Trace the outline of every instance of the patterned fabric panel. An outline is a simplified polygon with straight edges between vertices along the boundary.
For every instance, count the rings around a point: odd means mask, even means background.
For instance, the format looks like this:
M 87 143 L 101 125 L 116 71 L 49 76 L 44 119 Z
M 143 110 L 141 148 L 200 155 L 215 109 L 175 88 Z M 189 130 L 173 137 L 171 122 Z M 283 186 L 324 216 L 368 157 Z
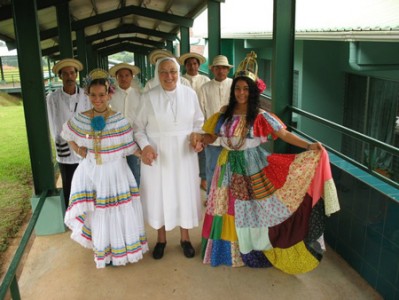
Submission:
M 269 228 L 269 232 L 270 240 L 273 246 L 273 247 L 286 248 L 290 247 L 304 239 L 308 232 L 310 215 L 312 210 L 312 200 L 307 194 L 304 200 L 296 212 L 289 218 L 280 224 Z
M 289 172 L 285 184 L 280 189 L 276 191 L 276 196 L 283 201 L 290 210 L 294 212 L 298 207 L 301 203 L 303 198 L 307 191 L 313 178 L 315 170 L 320 158 L 321 151 L 307 151 L 301 153 L 297 155 L 295 159 L 292 163 L 290 167 Z
M 281 223 L 289 218 L 292 214 L 276 197 L 272 196 L 264 200 L 256 201 L 246 201 L 236 200 L 235 205 L 236 219 L 235 217 L 236 228 L 249 227 L 253 228 L 264 227 L 271 227 Z
M 231 246 L 229 242 L 221 240 L 213 240 L 211 244 L 210 245 L 208 240 L 208 246 L 211 246 L 211 251 L 210 255 L 211 255 L 210 263 L 212 266 L 225 265 L 232 266 L 232 255 Z
M 265 150 L 262 146 L 257 146 L 259 147 L 249 148 L 242 152 L 244 152 L 245 161 L 245 165 L 246 175 L 252 175 L 258 173 L 262 170 L 268 165 L 268 162 L 267 157 L 271 154 Z
M 319 262 L 307 249 L 303 242 L 299 242 L 299 243 L 287 249 L 274 248 L 270 250 L 264 252 L 264 253 L 273 266 L 289 274 L 299 274 L 308 272 L 313 270 L 318 266 Z
M 274 139 L 277 139 L 277 137 L 274 133 L 274 131 L 278 131 L 283 128 L 287 128 L 286 127 L 282 121 L 275 115 L 267 112 L 263 112 L 265 113 L 258 114 L 257 118 L 255 120 L 253 127 L 253 132 L 254 136 L 259 137 L 263 137 L 262 141 L 265 141 L 268 136 L 270 136 Z
M 247 254 L 242 254 L 242 259 L 245 264 L 249 267 L 254 268 L 262 268 L 271 267 L 272 265 L 266 257 L 262 251 L 257 251 L 253 250 Z
M 232 196 L 237 199 L 244 200 L 249 200 L 254 198 L 253 196 L 253 192 L 251 184 L 251 181 L 249 177 L 238 174 L 233 174 L 231 180 L 231 184 L 230 188 Z
M 223 217 L 222 231 L 220 237 L 221 239 L 232 242 L 237 242 L 238 240 L 238 238 L 235 226 L 235 219 L 233 216 L 225 215 Z
M 218 124 L 221 113 L 216 113 L 213 115 L 205 121 L 205 122 L 202 129 L 204 130 L 204 132 L 211 134 L 218 134 L 218 130 L 216 130 L 217 127 L 221 128 L 220 127 L 220 125 L 218 126 L 216 125 Z
M 273 194 L 276 190 L 268 178 L 267 179 L 265 175 L 262 171 L 256 174 L 255 174 L 250 177 L 252 190 L 253 194 L 253 199 L 263 199 Z
M 272 154 L 267 157 L 268 165 L 264 169 L 266 176 L 272 183 L 276 189 L 281 188 L 285 183 L 289 169 L 291 164 L 295 158 L 295 154 Z
M 325 214 L 328 216 L 340 210 L 340 207 L 338 199 L 336 187 L 334 182 L 333 179 L 328 179 L 324 184 L 324 196 L 323 194 L 325 201 Z
M 310 243 L 318 240 L 323 234 L 325 230 L 326 217 L 325 212 L 324 206 L 324 202 L 321 198 L 313 208 L 310 216 L 309 225 L 309 231 L 305 239 L 305 243 Z
M 245 228 L 237 228 L 237 236 L 238 234 L 240 253 L 246 254 L 254 250 L 267 250 L 272 248 L 272 245 L 269 239 L 269 233 L 267 227 L 255 228 L 251 228 L 247 227 Z

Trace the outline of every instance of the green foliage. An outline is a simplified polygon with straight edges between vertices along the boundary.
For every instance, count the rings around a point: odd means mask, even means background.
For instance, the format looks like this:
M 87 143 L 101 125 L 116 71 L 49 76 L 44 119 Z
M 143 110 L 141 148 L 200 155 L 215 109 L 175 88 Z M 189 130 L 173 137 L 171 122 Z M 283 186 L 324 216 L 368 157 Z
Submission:
M 15 235 L 30 209 L 30 205 L 29 200 L 32 194 L 32 178 L 27 139 L 23 107 L 22 105 L 16 106 L 4 106 L 0 105 L 0 143 L 3 147 L 0 147 L 0 253 L 7 249 L 9 239 Z
M 123 62 L 128 63 L 132 63 L 134 61 L 134 57 L 133 53 L 124 51 L 125 52 L 120 52 L 109 56 L 109 59 L 117 60 Z

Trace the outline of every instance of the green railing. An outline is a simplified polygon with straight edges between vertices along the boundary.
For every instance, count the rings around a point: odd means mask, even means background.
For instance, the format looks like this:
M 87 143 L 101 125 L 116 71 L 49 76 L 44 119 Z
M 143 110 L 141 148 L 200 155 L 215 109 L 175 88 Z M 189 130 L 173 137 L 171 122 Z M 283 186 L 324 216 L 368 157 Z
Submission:
M 387 144 L 363 134 L 338 124 L 322 118 L 293 106 L 289 106 L 290 111 L 306 117 L 326 126 L 338 131 L 349 136 L 349 137 L 354 138 L 366 143 L 368 146 L 370 155 L 366 165 L 362 164 L 347 156 L 331 148 L 332 147 L 325 146 L 328 150 L 347 161 L 353 164 L 359 168 L 377 177 L 387 183 L 395 187 L 395 188 L 399 188 L 399 183 L 392 180 L 382 175 L 374 170 L 374 157 L 376 157 L 376 150 L 379 149 L 383 150 L 392 155 L 399 157 L 399 149 L 391 145 Z M 296 128 L 295 127 L 289 126 L 291 130 L 311 140 L 315 140 Z
M 41 195 L 38 203 L 33 213 L 29 223 L 14 256 L 8 269 L 5 275 L 2 283 L 0 287 L 0 299 L 3 300 L 6 296 L 8 291 L 10 291 L 13 300 L 17 300 L 21 299 L 19 289 L 18 282 L 16 277 L 16 273 L 20 263 L 23 255 L 33 231 L 40 214 L 46 198 L 48 195 L 49 191 L 45 190 Z

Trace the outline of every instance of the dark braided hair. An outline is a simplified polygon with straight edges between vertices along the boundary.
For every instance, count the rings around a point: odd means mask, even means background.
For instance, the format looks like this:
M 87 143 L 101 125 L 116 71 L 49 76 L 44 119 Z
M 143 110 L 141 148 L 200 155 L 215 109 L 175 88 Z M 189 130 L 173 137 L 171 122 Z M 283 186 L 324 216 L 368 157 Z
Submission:
M 252 126 L 257 116 L 259 109 L 260 101 L 259 97 L 260 93 L 256 84 L 253 80 L 248 77 L 244 76 L 238 76 L 240 77 L 235 77 L 233 81 L 231 86 L 229 102 L 226 110 L 224 114 L 225 120 L 230 121 L 233 115 L 235 106 L 237 103 L 235 96 L 235 88 L 237 81 L 241 80 L 247 82 L 249 89 L 249 94 L 247 106 L 246 120 L 247 126 Z

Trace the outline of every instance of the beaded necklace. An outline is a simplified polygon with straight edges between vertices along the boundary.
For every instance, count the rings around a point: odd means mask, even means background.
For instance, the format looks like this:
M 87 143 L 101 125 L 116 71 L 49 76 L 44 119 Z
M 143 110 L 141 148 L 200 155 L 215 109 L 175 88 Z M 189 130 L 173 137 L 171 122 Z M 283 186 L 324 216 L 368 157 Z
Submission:
M 98 165 L 102 165 L 101 148 L 102 130 L 104 129 L 106 124 L 106 120 L 109 115 L 109 109 L 107 106 L 107 109 L 100 113 L 106 112 L 104 113 L 106 114 L 98 116 L 94 116 L 94 112 L 98 112 L 93 108 L 92 111 L 92 118 L 91 122 L 93 141 L 93 147 L 95 155 L 96 163 Z
M 226 125 L 226 132 L 229 136 L 227 136 L 227 143 L 230 149 L 237 150 L 238 150 L 244 145 L 248 131 L 248 126 L 246 126 L 246 122 L 241 122 L 239 126 L 242 127 L 239 129 L 235 129 L 237 130 L 241 130 L 241 134 L 239 139 L 237 143 L 234 146 L 231 139 L 233 137 L 233 133 L 230 135 L 230 131 L 232 123 L 233 123 L 231 119 Z

